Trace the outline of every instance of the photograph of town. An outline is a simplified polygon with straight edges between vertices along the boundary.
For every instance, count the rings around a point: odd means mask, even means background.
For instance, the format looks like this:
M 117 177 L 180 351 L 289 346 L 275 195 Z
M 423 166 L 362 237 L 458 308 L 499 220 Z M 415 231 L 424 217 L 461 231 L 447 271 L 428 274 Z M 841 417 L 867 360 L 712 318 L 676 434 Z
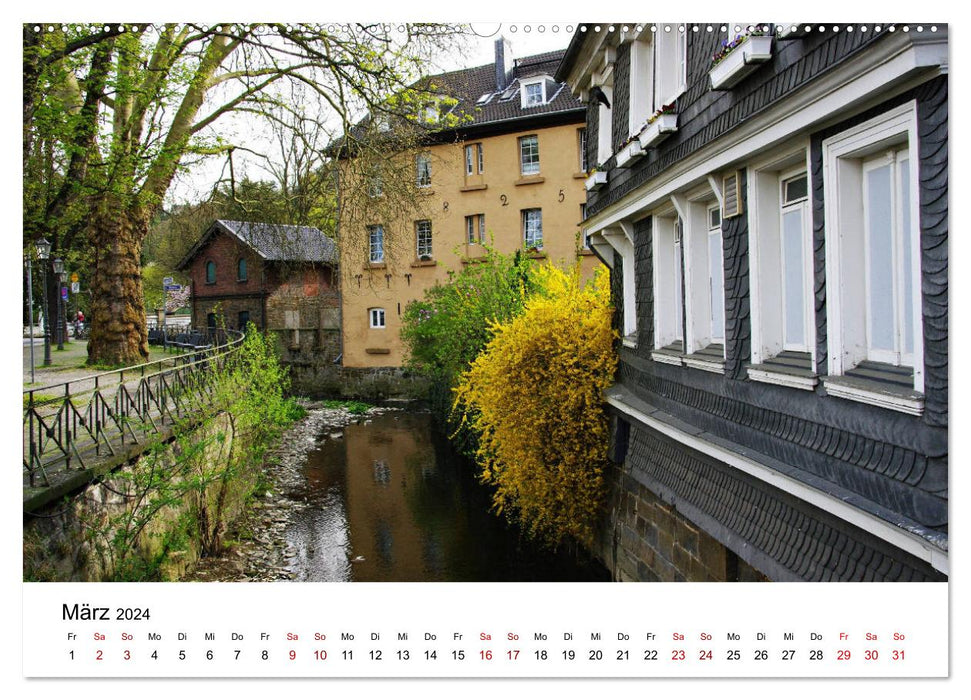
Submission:
M 948 28 L 947 24 L 603 23 L 564 24 L 24 24 L 23 33 L 23 581 L 209 581 L 919 582 L 948 580 Z

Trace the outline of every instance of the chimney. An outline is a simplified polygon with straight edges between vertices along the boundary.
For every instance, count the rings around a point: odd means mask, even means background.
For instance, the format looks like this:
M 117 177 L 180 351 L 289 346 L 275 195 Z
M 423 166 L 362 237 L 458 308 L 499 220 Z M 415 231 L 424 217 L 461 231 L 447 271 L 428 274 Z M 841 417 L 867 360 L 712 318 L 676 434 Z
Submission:
M 514 62 L 511 44 L 505 37 L 501 37 L 495 40 L 495 66 L 496 88 L 497 92 L 501 92 L 512 82 Z

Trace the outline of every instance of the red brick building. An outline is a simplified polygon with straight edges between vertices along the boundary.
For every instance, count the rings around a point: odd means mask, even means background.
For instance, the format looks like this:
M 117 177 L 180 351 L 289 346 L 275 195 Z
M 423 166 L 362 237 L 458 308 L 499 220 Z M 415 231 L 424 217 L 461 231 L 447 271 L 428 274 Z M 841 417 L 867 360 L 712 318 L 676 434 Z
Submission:
M 315 228 L 310 227 L 216 220 L 178 265 L 178 270 L 188 270 L 191 278 L 192 293 L 190 301 L 193 327 L 213 326 L 224 323 L 227 328 L 244 328 L 249 321 L 260 329 L 278 332 L 284 347 L 292 353 L 339 352 L 339 298 L 336 286 L 337 250 L 334 241 Z

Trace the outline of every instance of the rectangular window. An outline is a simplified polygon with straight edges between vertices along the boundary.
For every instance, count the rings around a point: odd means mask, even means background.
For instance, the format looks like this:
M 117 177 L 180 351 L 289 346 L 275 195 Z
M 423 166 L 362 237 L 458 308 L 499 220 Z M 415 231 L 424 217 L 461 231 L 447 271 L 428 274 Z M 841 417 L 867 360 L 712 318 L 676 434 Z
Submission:
M 521 169 L 521 174 L 526 176 L 540 173 L 539 149 L 538 144 L 538 136 L 534 135 L 519 138 Z
M 686 87 L 686 55 L 687 47 L 686 26 L 674 24 L 658 25 L 658 30 L 656 34 L 655 67 L 656 82 L 654 100 L 654 109 L 658 110 L 664 106 L 673 103 Z
M 589 171 L 589 166 L 587 154 L 587 132 L 586 128 L 578 129 L 579 167 L 580 168 L 579 172 L 586 173 Z
M 483 160 L 482 143 L 465 145 L 465 167 L 466 175 L 469 176 L 476 174 L 482 174 L 483 170 Z
M 368 187 L 367 192 L 368 196 L 373 198 L 381 196 L 383 193 L 383 180 L 381 176 L 376 173 L 368 178 Z
M 807 230 L 809 221 L 808 200 L 808 176 L 804 173 L 781 180 L 781 220 L 780 224 L 781 240 L 782 309 L 783 349 L 799 352 L 809 352 L 810 331 L 809 327 L 810 315 L 808 307 L 810 292 L 808 282 L 807 262 L 809 254 Z
M 613 90 L 612 85 L 604 85 L 599 87 L 599 91 L 603 93 L 603 97 L 609 104 L 598 100 L 597 156 L 597 162 L 594 167 L 604 164 L 609 160 L 613 152 L 612 135 L 612 111 L 611 106 L 613 98 Z
M 674 340 L 683 342 L 684 338 L 683 270 L 683 221 L 679 216 L 675 222 L 673 238 L 671 242 L 671 251 L 669 255 L 673 262 L 673 276 L 671 293 L 674 300 Z
M 582 248 L 585 250 L 590 250 L 590 233 L 588 229 L 582 228 L 581 231 Z M 586 218 L 586 203 L 580 203 L 580 218 L 581 224 Z
M 525 102 L 527 106 L 541 105 L 544 101 L 543 92 L 543 84 L 541 83 L 532 83 L 524 86 L 525 98 Z
M 524 247 L 527 249 L 542 249 L 543 245 L 542 216 L 542 212 L 540 208 L 528 209 L 522 211 L 522 220 Z
M 800 370 L 812 370 L 815 350 L 815 310 L 812 223 L 809 195 L 811 189 L 807 169 L 808 154 L 804 147 L 792 152 L 771 156 L 763 163 L 749 170 L 747 192 L 751 313 L 751 349 L 753 365 L 760 365 L 785 353 L 784 363 L 772 363 L 772 373 L 781 364 L 797 362 Z M 817 384 L 814 377 L 797 384 L 799 388 L 810 390 Z M 763 369 L 758 369 L 756 379 L 775 381 L 765 376 Z M 795 386 L 789 377 L 788 386 Z
M 724 343 L 724 277 L 722 247 L 722 235 L 720 211 L 720 206 L 716 205 L 708 209 L 708 251 L 710 327 L 711 343 Z
M 913 318 L 912 229 L 910 221 L 909 164 L 908 150 L 904 148 L 889 151 L 863 161 L 864 185 L 864 226 L 866 242 L 866 292 L 868 300 L 867 331 L 867 359 L 897 365 L 913 366 Z
M 369 310 L 370 324 L 370 328 L 380 329 L 385 327 L 385 310 L 382 308 L 373 308 Z
M 632 42 L 630 50 L 629 99 L 629 134 L 637 134 L 644 126 L 653 113 L 654 85 L 654 46 L 649 35 L 643 38 Z
M 373 225 L 368 227 L 369 235 L 369 261 L 372 263 L 384 263 L 384 235 L 383 226 L 379 225 Z
M 431 159 L 429 155 L 421 154 L 416 157 L 416 183 L 419 188 L 426 188 L 431 186 Z
M 923 411 L 923 398 L 914 394 L 923 391 L 923 367 L 918 199 L 918 173 L 912 161 L 917 142 L 916 102 L 911 101 L 823 141 L 825 213 L 827 302 L 828 377 L 823 379 L 827 393 L 918 415 Z M 858 383 L 843 382 L 838 375 L 850 374 L 865 383 L 870 376 L 885 379 L 870 390 Z M 910 393 L 887 395 L 886 382 L 911 385 Z
M 477 214 L 465 217 L 467 244 L 485 244 L 485 214 Z
M 427 220 L 421 220 L 415 222 L 417 257 L 420 259 L 430 259 L 432 255 L 432 228 L 431 221 Z

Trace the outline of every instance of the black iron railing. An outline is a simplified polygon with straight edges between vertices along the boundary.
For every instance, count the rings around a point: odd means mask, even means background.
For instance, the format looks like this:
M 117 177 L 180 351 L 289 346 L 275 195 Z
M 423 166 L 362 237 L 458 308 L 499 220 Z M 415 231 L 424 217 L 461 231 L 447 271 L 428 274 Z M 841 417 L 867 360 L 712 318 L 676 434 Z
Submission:
M 23 453 L 24 487 L 48 487 L 67 480 L 77 471 L 82 471 L 103 460 L 123 453 L 129 448 L 191 416 L 193 408 L 210 399 L 214 374 L 240 346 L 243 335 L 235 330 L 209 329 L 182 331 L 151 339 L 154 344 L 163 342 L 169 347 L 182 348 L 185 352 L 157 361 L 23 391 Z

